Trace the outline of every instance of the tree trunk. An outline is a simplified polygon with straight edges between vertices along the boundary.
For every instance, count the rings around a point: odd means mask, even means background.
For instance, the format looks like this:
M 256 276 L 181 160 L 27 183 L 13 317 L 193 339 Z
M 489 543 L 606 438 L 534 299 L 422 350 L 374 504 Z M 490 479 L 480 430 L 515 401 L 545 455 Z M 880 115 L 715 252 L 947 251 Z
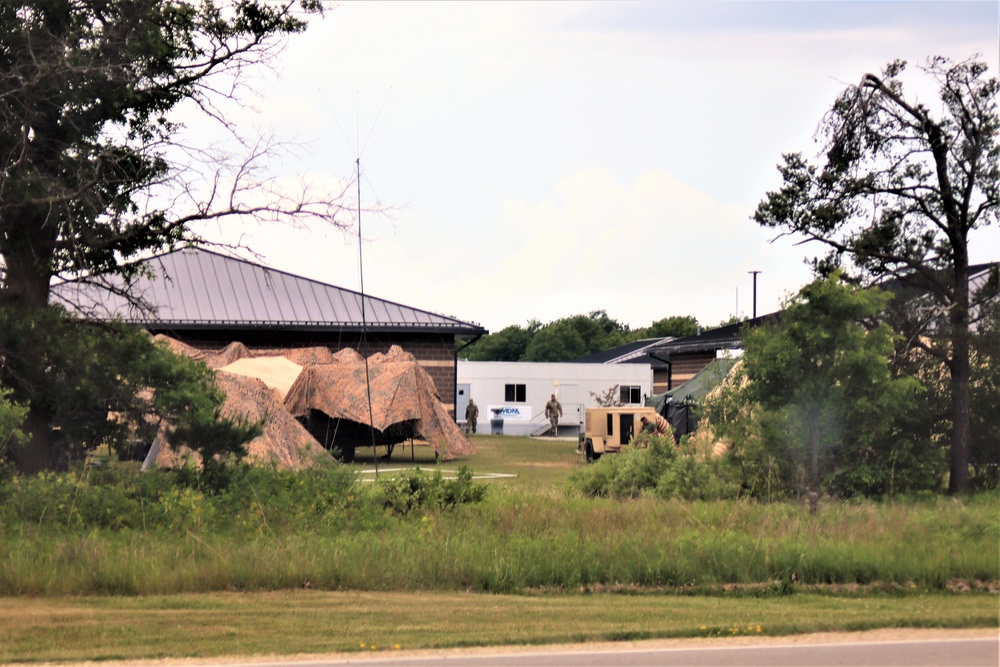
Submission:
M 951 409 L 952 425 L 949 488 L 949 494 L 963 494 L 969 491 L 970 415 L 970 365 L 969 280 L 967 241 L 964 234 L 957 234 L 952 240 L 954 256 L 954 302 L 949 313 L 952 354 L 949 365 L 951 390 Z
M 963 332 L 956 331 L 953 337 L 953 356 L 950 364 L 951 406 L 952 427 L 949 490 L 949 494 L 963 494 L 969 491 L 970 399 L 969 332 L 966 317 L 966 328 Z
M 33 474 L 55 468 L 55 457 L 50 444 L 51 427 L 49 418 L 29 408 L 29 413 L 21 429 L 29 436 L 28 441 L 22 444 L 16 443 L 11 446 L 11 454 L 18 471 L 22 474 Z
M 6 271 L 2 285 L 6 302 L 9 306 L 27 311 L 42 310 L 48 307 L 51 277 L 48 270 L 51 260 L 51 251 L 39 250 L 39 246 L 45 247 L 47 239 L 36 238 L 52 234 L 47 228 L 44 233 L 30 234 L 26 228 L 13 239 L 0 247 Z M 52 416 L 40 410 L 33 399 L 34 387 L 17 385 L 14 381 L 11 385 L 17 399 L 28 402 L 29 411 L 22 429 L 29 437 L 26 443 L 12 445 L 11 456 L 19 472 L 27 475 L 54 468 L 55 462 L 50 445 L 51 424 Z M 24 373 L 21 368 L 43 364 L 44 350 L 39 350 L 35 341 L 27 340 L 13 344 L 11 349 L 5 350 L 6 362 L 12 371 L 7 378 L 30 377 L 31 373 Z

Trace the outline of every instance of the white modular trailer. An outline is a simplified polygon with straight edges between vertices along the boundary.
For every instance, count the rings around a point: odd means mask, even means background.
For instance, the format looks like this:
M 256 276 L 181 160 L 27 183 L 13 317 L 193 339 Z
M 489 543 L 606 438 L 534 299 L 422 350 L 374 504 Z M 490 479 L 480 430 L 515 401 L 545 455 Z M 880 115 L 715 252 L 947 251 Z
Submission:
M 456 416 L 460 425 L 465 426 L 466 405 L 471 397 L 479 408 L 477 433 L 501 432 L 506 435 L 550 435 L 544 407 L 554 393 L 564 410 L 558 426 L 558 436 L 578 436 L 583 419 L 584 408 L 598 405 L 593 395 L 604 395 L 617 384 L 616 396 L 627 404 L 644 404 L 645 399 L 652 394 L 653 374 L 650 364 L 550 363 L 522 362 L 488 362 L 459 360 L 457 366 Z

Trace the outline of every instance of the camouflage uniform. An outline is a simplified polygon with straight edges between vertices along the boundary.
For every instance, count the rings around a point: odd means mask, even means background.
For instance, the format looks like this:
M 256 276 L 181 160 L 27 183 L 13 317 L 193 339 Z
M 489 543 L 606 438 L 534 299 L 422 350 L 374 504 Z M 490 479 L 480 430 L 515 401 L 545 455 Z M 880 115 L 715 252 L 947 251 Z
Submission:
M 666 419 L 659 414 L 655 414 L 653 423 L 649 421 L 643 416 L 643 426 L 642 431 L 648 433 L 658 436 L 665 436 L 671 433 L 670 426 Z
M 557 427 L 559 419 L 562 415 L 562 407 L 554 395 L 552 395 L 550 401 L 545 404 L 545 416 L 549 419 L 551 427 L 551 436 L 556 438 L 557 431 Z
M 471 432 L 475 435 L 479 411 L 478 406 L 475 405 L 472 399 L 470 399 L 465 412 L 466 423 L 465 428 L 465 433 L 468 434 L 471 428 Z

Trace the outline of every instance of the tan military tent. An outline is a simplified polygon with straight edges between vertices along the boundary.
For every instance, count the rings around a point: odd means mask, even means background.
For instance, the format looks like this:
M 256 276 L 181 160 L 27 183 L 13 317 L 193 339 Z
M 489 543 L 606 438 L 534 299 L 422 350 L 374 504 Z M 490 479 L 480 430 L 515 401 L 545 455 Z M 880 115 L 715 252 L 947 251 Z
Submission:
M 473 453 L 474 449 L 471 443 L 462 433 L 440 400 L 433 381 L 412 355 L 394 345 L 387 354 L 374 354 L 366 361 L 357 354 L 338 353 L 336 363 L 305 367 L 287 394 L 284 404 L 290 413 L 298 417 L 308 417 L 312 410 L 319 411 L 332 420 L 343 420 L 371 427 L 376 431 L 378 444 L 390 444 L 411 435 L 427 441 L 442 459 L 446 460 Z M 368 388 L 370 384 L 371 406 L 369 411 Z
M 271 356 L 267 357 L 252 357 L 242 358 L 218 369 L 218 371 L 259 379 L 266 385 L 275 391 L 280 401 L 284 401 L 288 391 L 301 372 L 303 367 L 283 356 Z
M 203 361 L 216 371 L 216 382 L 226 395 L 223 413 L 228 417 L 245 416 L 253 420 L 265 417 L 265 433 L 248 445 L 250 461 L 271 462 L 298 469 L 314 460 L 312 452 L 320 451 L 320 458 L 329 456 L 323 445 L 339 447 L 340 443 L 320 443 L 295 417 L 307 418 L 316 410 L 337 424 L 350 424 L 339 432 L 343 437 L 354 438 L 353 446 L 364 446 L 371 441 L 367 428 L 374 427 L 377 445 L 391 445 L 412 437 L 426 441 L 445 460 L 473 453 L 474 449 L 441 402 L 433 381 L 412 355 L 394 345 L 387 354 L 375 354 L 367 359 L 371 390 L 371 410 L 369 414 L 365 358 L 352 349 L 344 349 L 334 353 L 324 347 L 251 351 L 240 343 L 232 343 L 219 351 L 204 351 L 161 335 L 154 338 L 165 343 L 175 352 Z M 156 458 L 161 465 L 175 465 L 182 455 L 164 451 Z
M 285 468 L 298 469 L 331 460 L 331 456 L 284 407 L 276 392 L 259 379 L 222 371 L 216 371 L 215 382 L 226 396 L 221 413 L 228 418 L 244 418 L 250 421 L 263 420 L 264 430 L 262 434 L 247 444 L 247 460 L 252 463 L 265 464 L 272 463 Z M 187 457 L 198 458 L 195 454 L 183 447 L 177 451 L 163 446 L 156 457 L 157 465 L 165 467 L 176 467 Z

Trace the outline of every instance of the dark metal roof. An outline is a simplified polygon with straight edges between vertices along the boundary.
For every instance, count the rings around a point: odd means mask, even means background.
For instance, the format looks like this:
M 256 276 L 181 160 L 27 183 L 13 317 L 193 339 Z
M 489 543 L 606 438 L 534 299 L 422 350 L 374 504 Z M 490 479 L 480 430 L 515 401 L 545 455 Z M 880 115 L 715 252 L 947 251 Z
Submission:
M 744 328 L 752 328 L 779 316 L 779 313 L 772 313 L 743 321 L 704 331 L 697 334 L 671 340 L 649 351 L 658 356 L 667 356 L 671 354 L 710 351 L 725 349 L 734 349 L 742 347 L 741 333 Z
M 91 285 L 68 283 L 54 287 L 54 291 L 78 312 L 103 318 L 120 317 L 125 321 L 153 329 L 193 330 L 198 329 L 276 329 L 306 331 L 341 330 L 362 330 L 362 298 L 360 293 L 269 268 L 261 265 L 198 248 L 186 248 L 141 261 L 150 271 L 150 276 L 141 276 L 129 292 L 155 308 L 152 312 L 145 311 L 111 290 Z M 364 317 L 368 330 L 382 332 L 397 331 L 481 335 L 488 332 L 479 325 L 365 295 L 364 300 Z
M 624 363 L 650 363 L 651 359 L 647 356 L 649 349 L 670 340 L 670 336 L 636 341 L 598 352 L 569 360 L 574 363 L 599 363 L 603 364 Z

